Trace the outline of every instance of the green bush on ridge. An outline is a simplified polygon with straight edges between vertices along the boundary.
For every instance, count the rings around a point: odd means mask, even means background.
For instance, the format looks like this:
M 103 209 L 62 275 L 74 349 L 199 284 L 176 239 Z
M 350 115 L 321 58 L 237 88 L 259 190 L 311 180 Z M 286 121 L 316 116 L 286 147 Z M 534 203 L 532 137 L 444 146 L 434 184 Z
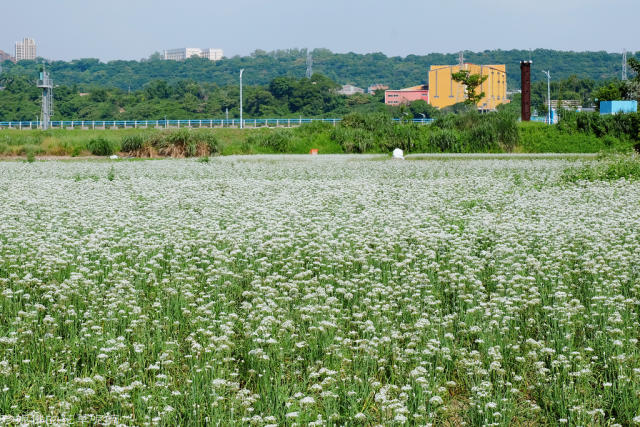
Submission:
M 101 136 L 96 138 L 91 139 L 87 145 L 88 150 L 94 155 L 101 156 L 107 156 L 112 154 L 117 151 L 113 143 L 104 137 Z

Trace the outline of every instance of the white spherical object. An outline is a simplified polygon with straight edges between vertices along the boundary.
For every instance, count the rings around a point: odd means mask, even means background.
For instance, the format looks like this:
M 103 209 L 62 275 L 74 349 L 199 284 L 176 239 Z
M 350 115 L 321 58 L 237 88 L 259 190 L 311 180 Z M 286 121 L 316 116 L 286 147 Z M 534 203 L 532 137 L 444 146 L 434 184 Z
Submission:
M 392 154 L 394 159 L 404 159 L 403 152 L 403 150 L 398 148 L 394 149 Z

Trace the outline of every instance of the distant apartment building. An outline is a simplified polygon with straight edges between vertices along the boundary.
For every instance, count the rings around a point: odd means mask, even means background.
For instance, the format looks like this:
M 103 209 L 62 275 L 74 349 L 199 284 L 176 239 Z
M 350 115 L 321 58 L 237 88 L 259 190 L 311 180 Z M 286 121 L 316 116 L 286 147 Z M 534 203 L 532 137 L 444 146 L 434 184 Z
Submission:
M 222 59 L 223 55 L 223 49 L 203 48 L 205 49 L 197 48 L 180 48 L 174 49 L 164 50 L 163 58 L 166 60 L 182 61 L 189 58 L 195 57 L 199 57 L 208 59 L 214 61 Z
M 385 90 L 389 89 L 389 86 L 381 84 L 374 84 L 368 87 L 367 91 L 369 94 L 373 94 L 377 91 L 381 90 Z
M 398 90 L 385 90 L 385 104 L 390 105 L 395 105 L 408 104 L 418 100 L 422 100 L 428 103 L 429 101 L 429 87 L 426 85 L 420 85 Z
M 498 105 L 509 102 L 506 91 L 507 86 L 506 71 L 506 65 L 502 64 L 498 65 L 480 65 L 468 63 L 461 65 L 432 65 L 429 72 L 430 102 L 434 107 L 442 108 L 462 102 L 466 100 L 465 88 L 462 84 L 453 80 L 452 75 L 462 70 L 467 70 L 472 74 L 477 74 L 488 77 L 477 90 L 477 93 L 485 92 L 485 96 L 478 102 L 477 107 L 484 110 L 494 110 Z
M 15 43 L 15 61 L 28 60 L 36 60 L 36 44 L 34 40 L 30 38 L 24 38 L 23 40 Z
M 342 88 L 336 93 L 344 95 L 349 96 L 353 95 L 357 93 L 364 93 L 364 89 L 357 87 L 353 85 L 343 85 Z
M 9 61 L 15 61 L 15 58 L 13 57 L 9 54 L 8 53 L 1 50 L 0 51 L 0 62 Z

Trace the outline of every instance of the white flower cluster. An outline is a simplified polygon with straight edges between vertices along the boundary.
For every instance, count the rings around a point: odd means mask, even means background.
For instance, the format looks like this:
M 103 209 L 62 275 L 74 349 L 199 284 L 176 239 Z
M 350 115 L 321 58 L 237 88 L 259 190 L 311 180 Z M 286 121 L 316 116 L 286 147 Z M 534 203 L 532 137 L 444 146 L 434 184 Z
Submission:
M 205 163 L 183 160 L 133 162 L 0 162 L 0 414 L 20 415 L 47 408 L 58 418 L 93 413 L 116 417 L 124 424 L 375 425 L 638 424 L 640 420 L 640 185 L 626 181 L 565 184 L 558 177 L 577 159 L 469 158 L 390 162 L 355 156 L 221 157 Z

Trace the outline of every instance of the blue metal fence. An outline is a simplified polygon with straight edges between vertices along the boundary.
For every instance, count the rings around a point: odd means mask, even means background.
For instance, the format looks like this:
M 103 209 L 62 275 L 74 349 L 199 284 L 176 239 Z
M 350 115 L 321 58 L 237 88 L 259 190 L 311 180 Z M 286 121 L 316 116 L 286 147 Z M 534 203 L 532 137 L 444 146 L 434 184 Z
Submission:
M 548 121 L 549 121 L 547 116 L 531 116 L 530 121 L 535 122 L 548 123 Z
M 112 129 L 135 128 L 207 128 L 240 127 L 240 119 L 192 119 L 190 120 L 127 120 L 105 121 L 51 121 L 50 129 Z M 243 119 L 243 127 L 247 128 L 268 127 L 293 127 L 314 122 L 330 123 L 334 125 L 340 122 L 341 118 L 277 118 L 275 119 Z M 40 121 L 0 121 L 0 129 L 36 129 L 42 126 Z M 434 119 L 419 118 L 411 121 L 417 124 L 430 124 Z M 400 122 L 397 118 L 393 121 Z

